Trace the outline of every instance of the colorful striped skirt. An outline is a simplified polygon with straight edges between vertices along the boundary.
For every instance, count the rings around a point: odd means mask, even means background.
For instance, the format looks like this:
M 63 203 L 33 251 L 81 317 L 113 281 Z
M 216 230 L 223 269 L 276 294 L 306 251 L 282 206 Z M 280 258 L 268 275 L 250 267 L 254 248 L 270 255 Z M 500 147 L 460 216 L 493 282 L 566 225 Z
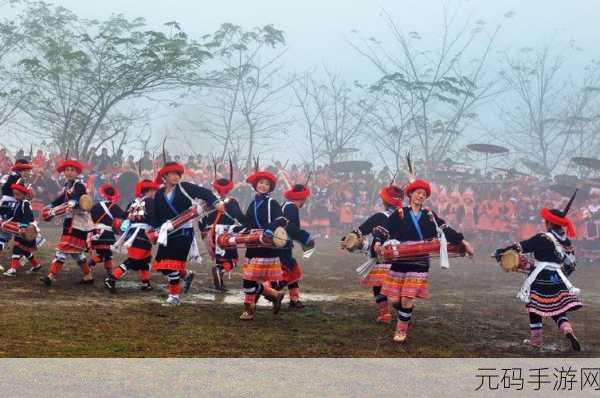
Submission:
M 301 267 L 299 263 L 294 259 L 294 265 L 290 267 L 282 266 L 282 280 L 286 282 L 287 284 L 291 284 L 297 282 L 301 280 L 303 276 L 303 272 Z
M 390 270 L 382 286 L 381 294 L 387 296 L 389 301 L 398 302 L 402 297 L 411 298 L 428 298 L 428 272 L 399 272 Z
M 373 287 L 376 286 L 383 286 L 384 282 L 388 275 L 390 270 L 390 264 L 382 264 L 377 263 L 373 267 L 369 273 L 365 276 L 360 279 L 360 284 L 363 286 Z
M 544 270 L 538 276 L 531 286 L 530 298 L 530 302 L 526 304 L 527 312 L 534 313 L 546 317 L 550 317 L 581 308 L 583 304 L 577 296 L 569 291 L 556 272 L 552 271 Z
M 74 234 L 65 234 L 61 235 L 60 239 L 57 245 L 57 250 L 64 253 L 74 254 L 81 253 L 87 250 L 87 244 L 86 240 L 87 236 L 87 233 L 83 231 L 74 231 Z
M 266 258 L 258 257 L 254 257 L 252 258 L 245 258 L 243 266 L 243 279 L 246 280 L 259 282 L 278 281 L 283 281 L 283 273 L 281 263 L 279 257 Z

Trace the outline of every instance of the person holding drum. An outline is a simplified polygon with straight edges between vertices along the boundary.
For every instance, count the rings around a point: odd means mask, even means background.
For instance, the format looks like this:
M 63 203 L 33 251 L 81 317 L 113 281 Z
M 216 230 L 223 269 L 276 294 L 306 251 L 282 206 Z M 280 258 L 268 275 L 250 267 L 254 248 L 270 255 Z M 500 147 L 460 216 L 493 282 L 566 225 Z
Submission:
M 301 243 L 303 249 L 308 250 L 314 248 L 315 244 L 314 240 L 310 233 L 301 228 L 299 209 L 303 206 L 310 196 L 311 192 L 307 186 L 308 180 L 303 184 L 296 184 L 292 187 L 284 192 L 284 197 L 286 201 L 282 207 L 282 214 L 288 221 L 288 227 L 290 234 L 293 238 Z M 299 284 L 303 274 L 301 266 L 293 255 L 293 243 L 291 240 L 287 246 L 281 251 L 280 260 L 282 264 L 283 278 L 283 284 L 288 288 L 290 299 L 289 308 L 300 309 L 304 308 L 304 304 L 300 301 L 300 293 Z
M 581 351 L 581 346 L 573 331 L 567 312 L 580 309 L 583 305 L 578 297 L 579 289 L 575 288 L 567 277 L 575 270 L 575 253 L 570 238 L 575 237 L 575 229 L 571 220 L 567 215 L 575 196 L 576 192 L 569 201 L 564 210 L 544 208 L 540 211 L 540 215 L 545 222 L 546 232 L 539 233 L 530 238 L 495 251 L 494 256 L 506 270 L 512 270 L 525 269 L 529 274 L 517 296 L 524 303 L 529 314 L 530 339 L 525 342 L 536 348 L 543 348 L 542 321 L 543 317 L 551 317 L 559 329 L 569 341 L 574 351 Z M 522 253 L 532 253 L 535 260 L 533 264 L 521 260 Z
M 226 204 L 226 212 L 222 212 L 218 211 L 205 214 L 199 221 L 199 228 L 208 248 L 209 254 L 214 262 L 212 269 L 213 284 L 216 290 L 221 291 L 225 291 L 224 277 L 224 272 L 231 272 L 233 268 L 237 266 L 238 260 L 238 253 L 237 248 L 232 248 L 224 250 L 217 249 L 215 241 L 218 227 L 246 224 L 245 217 L 237 200 L 227 194 L 234 188 L 233 175 L 233 166 L 231 158 L 229 160 L 229 178 L 217 178 L 217 167 L 216 162 L 213 158 L 214 174 L 212 186 L 219 196 Z
M 209 206 L 215 208 L 219 211 L 224 211 L 224 204 L 210 190 L 188 182 L 181 182 L 185 170 L 183 166 L 176 162 L 167 162 L 159 171 L 156 179 L 156 183 L 162 183 L 163 187 L 156 192 L 154 202 L 153 226 L 158 229 L 193 206 L 195 199 L 201 199 Z M 198 250 L 195 239 L 192 221 L 190 220 L 184 225 L 168 234 L 165 244 L 159 244 L 153 266 L 154 270 L 163 274 L 168 277 L 169 285 L 169 295 L 165 305 L 180 305 L 181 280 L 184 279 L 184 294 L 191 285 L 194 275 L 192 271 L 187 270 L 188 257 L 199 258 Z
M 257 298 L 262 294 L 273 303 L 273 314 L 279 313 L 284 294 L 281 290 L 275 290 L 282 287 L 283 275 L 280 257 L 280 250 L 272 247 L 247 247 L 246 254 L 243 266 L 243 289 L 245 294 L 244 305 L 244 312 L 240 315 L 241 320 L 248 321 L 254 319 Z M 288 222 L 282 214 L 281 207 L 276 200 L 270 197 L 271 192 L 276 188 L 277 177 L 269 171 L 260 171 L 256 160 L 254 173 L 247 177 L 246 182 L 251 184 L 256 194 L 254 200 L 250 203 L 246 213 L 246 218 L 249 228 L 262 230 L 267 237 L 275 238 L 275 232 L 286 226 Z
M 31 205 L 28 199 L 33 195 L 30 187 L 19 181 L 11 185 L 12 191 L 12 195 L 16 201 L 11 213 L 9 215 L 11 221 L 18 223 L 20 228 L 24 231 L 27 227 L 32 233 L 27 232 L 20 234 L 15 234 L 10 268 L 3 275 L 15 278 L 22 258 L 26 258 L 29 262 L 31 267 L 29 273 L 37 272 L 41 269 L 41 265 L 35 257 L 34 252 L 37 247 L 36 241 L 37 229 L 34 224 L 34 217 Z
M 93 277 L 85 255 L 87 248 L 86 238 L 91 227 L 91 220 L 89 214 L 91 207 L 91 200 L 87 194 L 86 186 L 78 176 L 83 172 L 83 166 L 78 160 L 71 160 L 67 158 L 58 164 L 57 171 L 63 174 L 66 181 L 63 190 L 57 198 L 42 211 L 44 217 L 47 221 L 55 215 L 64 214 L 63 229 L 56 251 L 55 257 L 50 267 L 48 274 L 40 279 L 46 286 L 50 287 L 69 256 L 75 260 L 81 269 L 83 277 L 80 283 L 85 284 L 93 284 Z
M 146 291 L 152 290 L 152 286 L 150 283 L 150 270 L 152 258 L 152 247 L 153 243 L 149 235 L 153 229 L 151 225 L 153 219 L 154 203 L 154 199 L 156 191 L 160 186 L 151 180 L 145 179 L 138 182 L 135 187 L 135 198 L 128 206 L 126 210 L 126 220 L 121 223 L 120 228 L 123 232 L 120 238 L 113 247 L 117 249 L 124 247 L 127 253 L 127 259 L 118 266 L 114 268 L 109 276 L 105 278 L 104 285 L 111 292 L 116 292 L 116 282 L 121 279 L 130 271 L 138 271 L 141 284 L 141 290 Z M 113 226 L 117 229 L 117 224 Z
M 4 184 L 2 185 L 0 203 L 0 220 L 7 220 L 11 217 L 7 217 L 12 213 L 17 202 L 13 195 L 13 190 L 12 185 L 20 181 L 27 181 L 31 178 L 33 166 L 27 159 L 18 159 L 12 167 L 11 171 L 8 175 Z M 4 250 L 5 246 L 11 240 L 12 235 L 8 233 L 0 233 L 0 251 Z
M 380 190 L 380 197 L 384 207 L 384 211 L 377 212 L 371 216 L 357 228 L 345 236 L 342 242 L 342 248 L 351 251 L 362 248 L 365 237 L 372 233 L 377 228 L 385 225 L 391 214 L 398 209 L 403 207 L 404 191 L 399 187 L 391 183 Z M 372 287 L 374 298 L 378 308 L 378 315 L 375 322 L 390 323 L 392 319 L 390 311 L 387 297 L 381 292 L 383 283 L 389 271 L 390 264 L 378 261 L 374 249 L 376 241 L 374 238 L 369 245 L 370 264 L 371 268 L 367 274 L 361 278 L 361 285 Z
M 113 227 L 118 231 L 121 223 L 126 217 L 125 213 L 118 204 L 120 197 L 119 191 L 113 186 L 109 184 L 104 184 L 99 187 L 98 192 L 102 199 L 98 203 L 94 204 L 90 211 L 92 220 L 94 227 L 90 241 L 90 249 L 94 251 L 95 255 L 90 258 L 88 263 L 92 270 L 98 263 L 103 263 L 107 276 L 111 275 L 113 266 L 113 255 L 111 247 L 116 241 L 115 235 L 113 231 Z
M 439 238 L 443 246 L 447 238 L 448 243 L 456 245 L 462 244 L 464 251 L 470 255 L 474 255 L 473 249 L 469 243 L 465 241 L 463 235 L 448 226 L 444 220 L 438 217 L 436 213 L 425 207 L 424 202 L 431 196 L 431 188 L 428 182 L 420 179 L 416 179 L 405 186 L 404 190 L 409 199 L 409 206 L 397 210 L 388 219 L 384 228 L 380 228 L 375 234 L 377 241 L 375 245 L 375 251 L 380 255 L 383 250 L 382 243 L 398 241 L 400 245 L 404 242 L 427 241 Z M 383 284 L 381 293 L 387 297 L 397 311 L 398 317 L 394 338 L 395 342 L 404 342 L 407 338 L 408 327 L 411 322 L 415 298 L 428 298 L 428 273 L 430 265 L 430 256 L 428 252 L 404 259 L 398 259 L 391 262 L 391 266 Z

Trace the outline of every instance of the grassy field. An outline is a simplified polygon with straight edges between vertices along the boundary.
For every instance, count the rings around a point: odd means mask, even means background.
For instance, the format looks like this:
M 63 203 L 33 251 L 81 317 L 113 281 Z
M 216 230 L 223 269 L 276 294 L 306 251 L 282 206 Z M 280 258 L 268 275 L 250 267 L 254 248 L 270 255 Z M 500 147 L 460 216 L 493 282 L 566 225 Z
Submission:
M 414 324 L 407 343 L 399 345 L 392 343 L 393 325 L 375 324 L 376 309 L 370 290 L 360 286 L 354 270 L 365 259 L 361 255 L 340 253 L 334 240 L 321 242 L 315 255 L 303 263 L 305 278 L 302 284 L 307 306 L 304 310 L 289 310 L 285 304 L 280 314 L 273 316 L 269 306 L 261 306 L 253 323 L 237 320 L 242 310 L 239 269 L 227 283 L 232 292 L 219 296 L 210 290 L 211 282 L 207 264 L 191 266 L 198 274 L 191 292 L 183 298 L 183 304 L 175 308 L 162 307 L 166 292 L 159 287 L 166 282 L 161 275 L 153 275 L 154 292 L 140 292 L 136 286 L 136 274 L 127 275 L 128 282 L 115 294 L 108 294 L 101 285 L 105 270 L 97 268 L 95 286 L 76 285 L 81 273 L 73 263 L 67 265 L 52 288 L 44 288 L 36 275 L 26 275 L 24 266 L 17 278 L 0 277 L 0 357 L 453 357 L 598 356 L 600 346 L 600 296 L 597 266 L 580 266 L 571 280 L 581 289 L 585 307 L 570 316 L 576 332 L 586 351 L 576 354 L 569 352 L 567 344 L 550 320 L 545 322 L 546 348 L 541 352 L 530 349 L 521 343 L 528 335 L 528 319 L 523 307 L 514 296 L 524 276 L 517 274 L 505 274 L 483 253 L 473 260 L 454 259 L 449 270 L 440 270 L 436 263 L 432 268 L 429 300 L 418 301 L 414 313 Z M 53 254 L 52 247 L 57 238 L 47 231 L 49 243 L 38 254 L 46 270 Z M 0 258 L 2 265 L 8 265 L 9 253 L 4 252 Z

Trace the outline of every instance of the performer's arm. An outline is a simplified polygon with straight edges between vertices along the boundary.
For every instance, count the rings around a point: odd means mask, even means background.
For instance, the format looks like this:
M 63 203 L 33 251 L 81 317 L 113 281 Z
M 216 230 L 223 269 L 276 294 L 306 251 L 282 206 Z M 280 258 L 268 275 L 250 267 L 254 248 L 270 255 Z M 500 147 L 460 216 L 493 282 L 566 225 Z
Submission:
M 286 229 L 289 234 L 291 238 L 306 245 L 312 240 L 311 234 L 299 227 L 300 223 L 299 216 L 299 209 L 294 205 L 286 205 L 283 210 L 283 215 L 288 221 Z
M 181 185 L 185 190 L 192 198 L 204 200 L 209 206 L 213 207 L 221 200 L 216 197 L 212 191 L 203 187 L 187 182 L 182 182 Z
M 119 205 L 115 204 L 114 204 L 112 208 L 110 209 L 113 216 L 113 218 L 123 219 L 127 218 L 127 215 Z
M 64 191 L 50 203 L 51 207 L 55 207 L 60 205 L 64 203 L 65 201 L 65 197 L 66 195 Z
M 432 212 L 434 216 L 438 226 L 442 229 L 449 243 L 454 244 L 458 244 L 464 241 L 464 235 L 447 225 L 445 221 L 438 216 L 435 212 Z
M 225 209 L 228 215 L 240 224 L 242 225 L 246 225 L 248 224 L 246 216 L 241 209 L 239 204 L 236 200 L 232 198 L 228 198 L 225 202 Z
M 386 223 L 387 219 L 386 215 L 380 212 L 372 215 L 359 226 L 354 232 L 359 232 L 359 236 L 363 236 L 366 235 L 371 234 L 374 228 L 382 225 Z
M 544 239 L 542 234 L 537 234 L 530 238 L 496 250 L 494 255 L 498 261 L 504 252 L 510 250 L 514 250 L 520 253 L 530 253 L 540 248 L 543 243 Z

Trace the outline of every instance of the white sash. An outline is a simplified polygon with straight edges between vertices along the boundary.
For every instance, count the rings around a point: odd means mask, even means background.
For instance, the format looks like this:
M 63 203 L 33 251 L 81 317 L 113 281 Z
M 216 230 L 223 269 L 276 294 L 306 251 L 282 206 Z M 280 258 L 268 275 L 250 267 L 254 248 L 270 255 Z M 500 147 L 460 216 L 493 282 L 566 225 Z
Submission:
M 534 262 L 535 268 L 524 282 L 517 295 L 520 300 L 525 303 L 530 303 L 530 298 L 531 286 L 542 270 L 546 269 L 557 272 L 557 273 L 571 294 L 580 294 L 580 289 L 573 286 L 565 274 L 563 273 L 561 264 L 550 262 L 536 261 Z M 549 232 L 544 234 L 547 237 L 552 241 L 559 256 L 563 259 L 567 258 L 567 254 L 564 252 L 564 248 L 552 233 Z

